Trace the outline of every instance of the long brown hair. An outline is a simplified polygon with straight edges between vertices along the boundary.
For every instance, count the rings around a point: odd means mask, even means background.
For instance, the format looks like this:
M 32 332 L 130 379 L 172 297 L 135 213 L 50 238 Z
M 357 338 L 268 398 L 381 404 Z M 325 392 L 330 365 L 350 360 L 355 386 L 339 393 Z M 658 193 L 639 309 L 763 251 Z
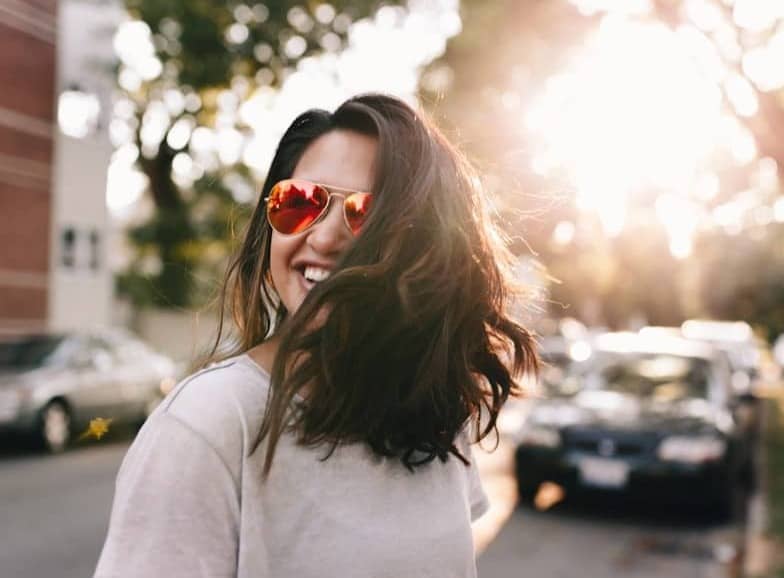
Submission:
M 366 443 L 377 455 L 396 457 L 409 469 L 452 454 L 467 463 L 455 444 L 458 433 L 473 421 L 477 440 L 495 430 L 496 417 L 510 394 L 518 392 L 514 377 L 537 372 L 538 363 L 531 335 L 507 313 L 515 294 L 510 271 L 511 257 L 485 210 L 480 182 L 466 161 L 425 117 L 394 97 L 372 94 L 349 99 L 333 113 L 313 109 L 299 116 L 282 137 L 240 249 L 227 271 L 222 300 L 235 321 L 237 341 L 226 357 L 247 351 L 276 333 L 281 340 L 272 371 L 270 393 L 256 446 L 266 439 L 265 474 L 269 472 L 278 441 L 285 431 L 295 431 L 300 443 L 312 446 L 327 444 L 326 460 L 340 443 Z M 378 138 L 373 210 L 360 235 L 341 257 L 329 277 L 312 289 L 294 315 L 285 310 L 272 287 L 270 273 L 270 230 L 263 199 L 277 181 L 290 177 L 305 149 L 318 137 L 336 128 L 355 131 Z

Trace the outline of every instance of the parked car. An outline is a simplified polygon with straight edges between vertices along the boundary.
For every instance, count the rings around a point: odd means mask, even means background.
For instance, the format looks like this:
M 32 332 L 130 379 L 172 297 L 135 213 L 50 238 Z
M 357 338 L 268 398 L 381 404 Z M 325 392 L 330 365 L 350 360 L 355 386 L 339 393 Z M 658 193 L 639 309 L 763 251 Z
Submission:
M 760 375 L 760 367 L 762 360 L 762 351 L 768 347 L 759 337 L 755 336 L 750 325 L 742 321 L 721 321 L 692 319 L 686 321 L 679 327 L 645 327 L 640 330 L 640 334 L 648 336 L 659 335 L 681 336 L 689 339 L 708 343 L 725 353 L 730 363 L 733 389 L 737 395 L 753 395 Z
M 680 327 L 643 327 L 639 333 L 644 336 L 664 335 L 677 336 L 711 345 L 726 358 L 731 374 L 732 395 L 738 407 L 737 416 L 757 436 L 761 435 L 760 429 L 762 408 L 757 395 L 763 376 L 763 351 L 768 347 L 761 339 L 754 335 L 751 326 L 742 321 L 693 320 L 686 320 Z
M 86 427 L 91 419 L 98 417 L 110 418 L 118 422 L 142 422 L 175 382 L 175 364 L 167 357 L 155 352 L 140 340 L 122 330 L 107 330 L 87 333 L 66 333 L 18 336 L 0 341 L 0 431 L 33 435 L 49 452 L 59 452 L 66 448 L 75 433 Z
M 668 336 L 642 336 L 636 333 L 609 333 L 593 339 L 591 356 L 583 363 L 572 367 L 563 389 L 550 386 L 551 397 L 538 401 L 517 433 L 516 470 L 520 498 L 524 502 L 532 501 L 541 482 L 552 481 L 564 487 L 570 494 L 591 491 L 647 495 L 664 501 L 689 502 L 701 500 L 730 513 L 741 482 L 750 482 L 753 472 L 752 434 L 734 416 L 737 402 L 732 394 L 731 374 L 726 357 L 710 345 Z
M 685 337 L 704 341 L 709 343 L 724 352 L 728 357 L 732 371 L 732 378 L 733 390 L 739 395 L 753 395 L 757 388 L 760 376 L 761 352 L 766 346 L 762 340 L 754 335 L 751 326 L 741 321 L 710 321 L 693 319 L 686 321 L 680 326 Z

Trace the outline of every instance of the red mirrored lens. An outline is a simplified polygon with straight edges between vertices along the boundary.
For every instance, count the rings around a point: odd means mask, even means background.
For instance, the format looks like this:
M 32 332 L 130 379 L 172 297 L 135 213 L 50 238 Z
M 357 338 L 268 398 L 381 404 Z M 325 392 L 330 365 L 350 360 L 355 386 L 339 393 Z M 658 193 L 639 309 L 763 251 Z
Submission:
M 344 202 L 344 210 L 347 223 L 353 234 L 357 235 L 368 216 L 372 202 L 372 194 L 368 193 L 363 193 L 357 192 L 349 195 Z
M 274 229 L 283 234 L 293 234 L 298 233 L 306 229 L 320 217 L 328 202 L 329 194 L 323 187 L 306 181 L 290 180 L 285 180 L 276 184 L 271 191 L 267 205 L 267 211 L 269 222 Z

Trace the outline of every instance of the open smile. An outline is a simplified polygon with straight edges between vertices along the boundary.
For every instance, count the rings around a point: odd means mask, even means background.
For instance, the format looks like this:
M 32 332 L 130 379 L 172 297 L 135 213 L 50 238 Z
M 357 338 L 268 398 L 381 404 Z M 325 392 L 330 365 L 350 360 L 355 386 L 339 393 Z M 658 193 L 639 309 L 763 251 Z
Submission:
M 310 264 L 302 264 L 294 268 L 301 280 L 303 285 L 308 291 L 318 283 L 328 278 L 332 270 L 322 266 Z

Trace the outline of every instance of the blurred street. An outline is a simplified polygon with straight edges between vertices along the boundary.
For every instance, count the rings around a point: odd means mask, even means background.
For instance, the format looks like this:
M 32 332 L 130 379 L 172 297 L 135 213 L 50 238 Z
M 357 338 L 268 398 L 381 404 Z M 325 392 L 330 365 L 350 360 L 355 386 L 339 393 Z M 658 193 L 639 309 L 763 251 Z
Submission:
M 556 577 L 574 576 L 576 571 L 582 576 L 596 578 L 612 576 L 637 577 L 720 577 L 735 576 L 737 565 L 731 561 L 741 533 L 740 529 L 729 525 L 715 525 L 671 512 L 658 516 L 652 521 L 646 520 L 641 513 L 634 515 L 591 508 L 563 507 L 550 512 L 517 511 L 505 526 L 502 532 L 478 560 L 479 575 L 483 578 L 509 578 L 532 574 Z M 723 563 L 721 557 L 726 555 L 728 560 Z
M 484 484 L 491 501 L 491 510 L 477 523 L 479 576 L 483 578 L 507 578 L 534 573 L 547 577 L 572 576 L 577 568 L 585 578 L 615 576 L 644 577 L 721 577 L 734 576 L 733 552 L 738 551 L 744 531 L 739 525 L 717 523 L 708 516 L 660 509 L 655 506 L 628 508 L 617 503 L 593 504 L 565 502 L 545 512 L 516 508 L 516 490 L 512 473 L 510 445 L 502 444 L 492 455 L 476 450 Z M 93 571 L 107 526 L 115 475 L 130 441 L 127 436 L 74 449 L 55 457 L 19 451 L 0 453 L 0 513 L 5 525 L 4 539 L 0 543 L 0 566 L 5 577 L 26 578 L 53 576 L 60 578 L 86 578 Z
M 744 530 L 741 522 L 730 523 L 718 522 L 708 514 L 660 507 L 655 504 L 631 505 L 612 500 L 597 502 L 584 500 L 566 501 L 545 512 L 513 507 L 509 500 L 516 500 L 510 450 L 497 455 L 481 456 L 485 486 L 496 509 L 511 512 L 499 532 L 477 558 L 480 578 L 514 578 L 520 576 L 570 577 L 578 574 L 586 578 L 606 578 L 610 576 L 639 577 L 692 577 L 706 578 L 738 576 L 741 560 L 737 555 L 742 549 Z
M 0 517 L 3 521 L 3 538 L 0 542 L 0 572 L 4 577 L 23 578 L 59 577 L 64 578 L 85 578 L 92 575 L 107 528 L 115 476 L 129 443 L 127 438 L 73 449 L 57 457 L 28 452 L 0 452 Z

